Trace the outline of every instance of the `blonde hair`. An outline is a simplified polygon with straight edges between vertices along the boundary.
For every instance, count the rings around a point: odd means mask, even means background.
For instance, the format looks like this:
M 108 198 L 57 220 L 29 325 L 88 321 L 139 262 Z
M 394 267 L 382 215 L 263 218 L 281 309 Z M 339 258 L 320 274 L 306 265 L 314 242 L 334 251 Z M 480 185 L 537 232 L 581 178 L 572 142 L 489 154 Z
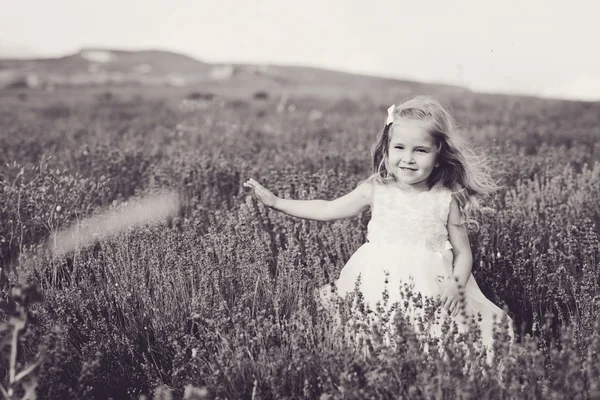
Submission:
M 459 130 L 454 120 L 451 116 L 436 99 L 430 96 L 416 96 L 395 107 L 393 114 L 394 120 L 380 132 L 371 150 L 373 174 L 365 182 L 374 181 L 383 184 L 396 181 L 396 177 L 388 171 L 387 164 L 389 153 L 390 134 L 395 123 L 400 119 L 407 119 L 423 121 L 427 123 L 426 128 L 435 141 L 438 148 L 436 162 L 440 164 L 432 172 L 428 178 L 429 187 L 440 184 L 451 190 L 458 203 L 461 213 L 461 223 L 479 226 L 473 216 L 482 212 L 493 212 L 492 208 L 482 206 L 482 200 L 489 199 L 490 195 L 501 187 L 492 180 L 490 169 L 482 156 L 477 156 L 464 138 L 460 135 Z

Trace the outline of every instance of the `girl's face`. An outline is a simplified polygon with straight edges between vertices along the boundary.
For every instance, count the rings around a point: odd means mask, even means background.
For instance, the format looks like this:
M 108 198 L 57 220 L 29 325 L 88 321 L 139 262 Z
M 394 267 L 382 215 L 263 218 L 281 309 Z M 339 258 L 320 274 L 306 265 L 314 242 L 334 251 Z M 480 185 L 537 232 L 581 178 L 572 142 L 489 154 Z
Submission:
M 413 186 L 420 189 L 429 190 L 427 180 L 436 165 L 437 153 L 438 148 L 433 138 L 427 131 L 427 122 L 416 120 L 406 119 L 402 119 L 394 122 L 390 136 L 390 142 L 388 152 L 388 171 L 394 175 L 400 183 Z

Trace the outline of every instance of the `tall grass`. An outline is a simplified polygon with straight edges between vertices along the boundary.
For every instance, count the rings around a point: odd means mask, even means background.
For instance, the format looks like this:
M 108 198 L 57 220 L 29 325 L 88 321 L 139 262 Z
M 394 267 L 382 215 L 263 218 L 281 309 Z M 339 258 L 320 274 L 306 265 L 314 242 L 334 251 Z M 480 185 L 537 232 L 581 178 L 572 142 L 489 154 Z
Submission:
M 51 105 L 29 101 L 13 102 L 3 98 L 0 138 L 0 241 L 5 289 L 26 278 L 36 283 L 46 300 L 32 309 L 40 321 L 22 337 L 22 362 L 35 358 L 42 346 L 48 355 L 37 374 L 41 398 L 137 398 L 162 386 L 182 397 L 186 384 L 206 388 L 209 398 L 540 398 L 593 398 L 600 395 L 599 351 L 600 261 L 600 154 L 599 105 L 476 95 L 445 99 L 472 140 L 485 149 L 504 186 L 490 205 L 498 211 L 481 222 L 480 232 L 469 234 L 474 254 L 474 275 L 487 298 L 506 308 L 519 329 L 519 340 L 510 352 L 504 340 L 498 340 L 497 363 L 490 367 L 474 351 L 464 352 L 471 339 L 458 336 L 441 344 L 449 358 L 423 353 L 420 343 L 402 319 L 396 321 L 401 334 L 395 347 L 373 338 L 366 352 L 349 342 L 314 300 L 313 289 L 335 279 L 346 261 L 364 241 L 369 215 L 328 223 L 300 220 L 269 210 L 243 189 L 242 182 L 252 176 L 280 196 L 302 199 L 331 199 L 346 193 L 369 174 L 369 148 L 380 126 L 385 105 L 370 100 L 327 103 L 311 98 L 292 99 L 296 110 L 276 113 L 277 101 L 212 101 L 197 109 L 179 109 L 159 100 L 130 101 L 114 96 L 73 104 L 66 99 Z M 165 187 L 178 192 L 183 204 L 180 215 L 155 226 L 135 227 L 64 256 L 51 255 L 46 244 L 60 228 Z M 324 111 L 322 119 L 309 119 L 312 109 Z M 349 335 L 359 334 L 343 324 Z

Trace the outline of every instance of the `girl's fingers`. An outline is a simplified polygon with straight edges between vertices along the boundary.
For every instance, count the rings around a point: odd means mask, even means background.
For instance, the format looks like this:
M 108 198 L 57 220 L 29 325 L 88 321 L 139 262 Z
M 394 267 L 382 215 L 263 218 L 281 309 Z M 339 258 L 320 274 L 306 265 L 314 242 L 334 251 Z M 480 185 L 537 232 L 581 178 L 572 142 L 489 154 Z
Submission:
M 249 180 L 244 183 L 244 186 L 253 188 L 253 189 L 257 190 L 262 187 L 258 183 L 253 180 Z
M 252 180 L 250 180 L 246 182 L 245 181 L 244 186 L 247 187 L 254 189 L 255 194 L 259 196 L 262 200 L 268 197 L 269 192 L 263 187 L 259 184 Z
M 457 304 L 457 300 L 452 299 L 448 297 L 447 297 L 444 303 L 443 308 L 446 309 L 449 313 L 453 313 L 455 309 Z
M 274 195 L 272 193 L 257 182 L 251 178 L 244 182 L 242 186 L 248 187 L 254 189 L 254 193 L 258 196 L 263 203 L 267 204 L 271 204 Z
M 456 316 L 458 308 L 457 306 L 457 302 L 455 300 L 452 305 L 452 310 L 451 312 L 452 316 Z
M 450 299 L 448 298 L 444 304 L 444 308 L 448 311 L 452 303 Z
M 264 187 L 254 180 L 253 179 L 249 179 L 244 185 L 248 185 L 250 187 L 254 188 L 255 190 L 264 189 Z

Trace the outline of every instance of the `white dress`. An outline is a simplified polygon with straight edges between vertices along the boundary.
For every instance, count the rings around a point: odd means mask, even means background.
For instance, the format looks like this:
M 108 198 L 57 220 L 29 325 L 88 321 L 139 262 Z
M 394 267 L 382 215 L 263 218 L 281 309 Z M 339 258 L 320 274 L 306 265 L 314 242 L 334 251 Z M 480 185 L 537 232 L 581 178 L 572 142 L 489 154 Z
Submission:
M 380 184 L 373 182 L 372 216 L 368 226 L 367 243 L 363 244 L 351 257 L 340 272 L 339 278 L 335 283 L 338 295 L 343 296 L 355 289 L 355 282 L 359 275 L 361 279 L 360 289 L 363 295 L 364 301 L 372 310 L 376 309 L 377 302 L 381 302 L 387 273 L 389 300 L 390 305 L 397 301 L 404 300 L 399 293 L 403 283 L 414 284 L 412 290 L 425 296 L 435 297 L 441 295 L 448 278 L 452 278 L 453 259 L 452 246 L 448 239 L 447 223 L 452 196 L 450 190 L 440 184 L 436 185 L 429 191 L 418 193 L 407 193 L 397 186 Z M 492 329 L 495 315 L 498 322 L 505 313 L 483 295 L 471 273 L 465 289 L 467 320 L 474 316 L 479 321 L 482 335 L 482 343 L 489 349 L 492 343 Z M 331 293 L 330 285 L 320 288 L 321 301 L 328 304 Z M 457 323 L 459 331 L 467 331 L 466 318 L 460 314 L 453 318 Z M 513 339 L 512 320 L 508 318 L 510 326 L 509 333 Z

